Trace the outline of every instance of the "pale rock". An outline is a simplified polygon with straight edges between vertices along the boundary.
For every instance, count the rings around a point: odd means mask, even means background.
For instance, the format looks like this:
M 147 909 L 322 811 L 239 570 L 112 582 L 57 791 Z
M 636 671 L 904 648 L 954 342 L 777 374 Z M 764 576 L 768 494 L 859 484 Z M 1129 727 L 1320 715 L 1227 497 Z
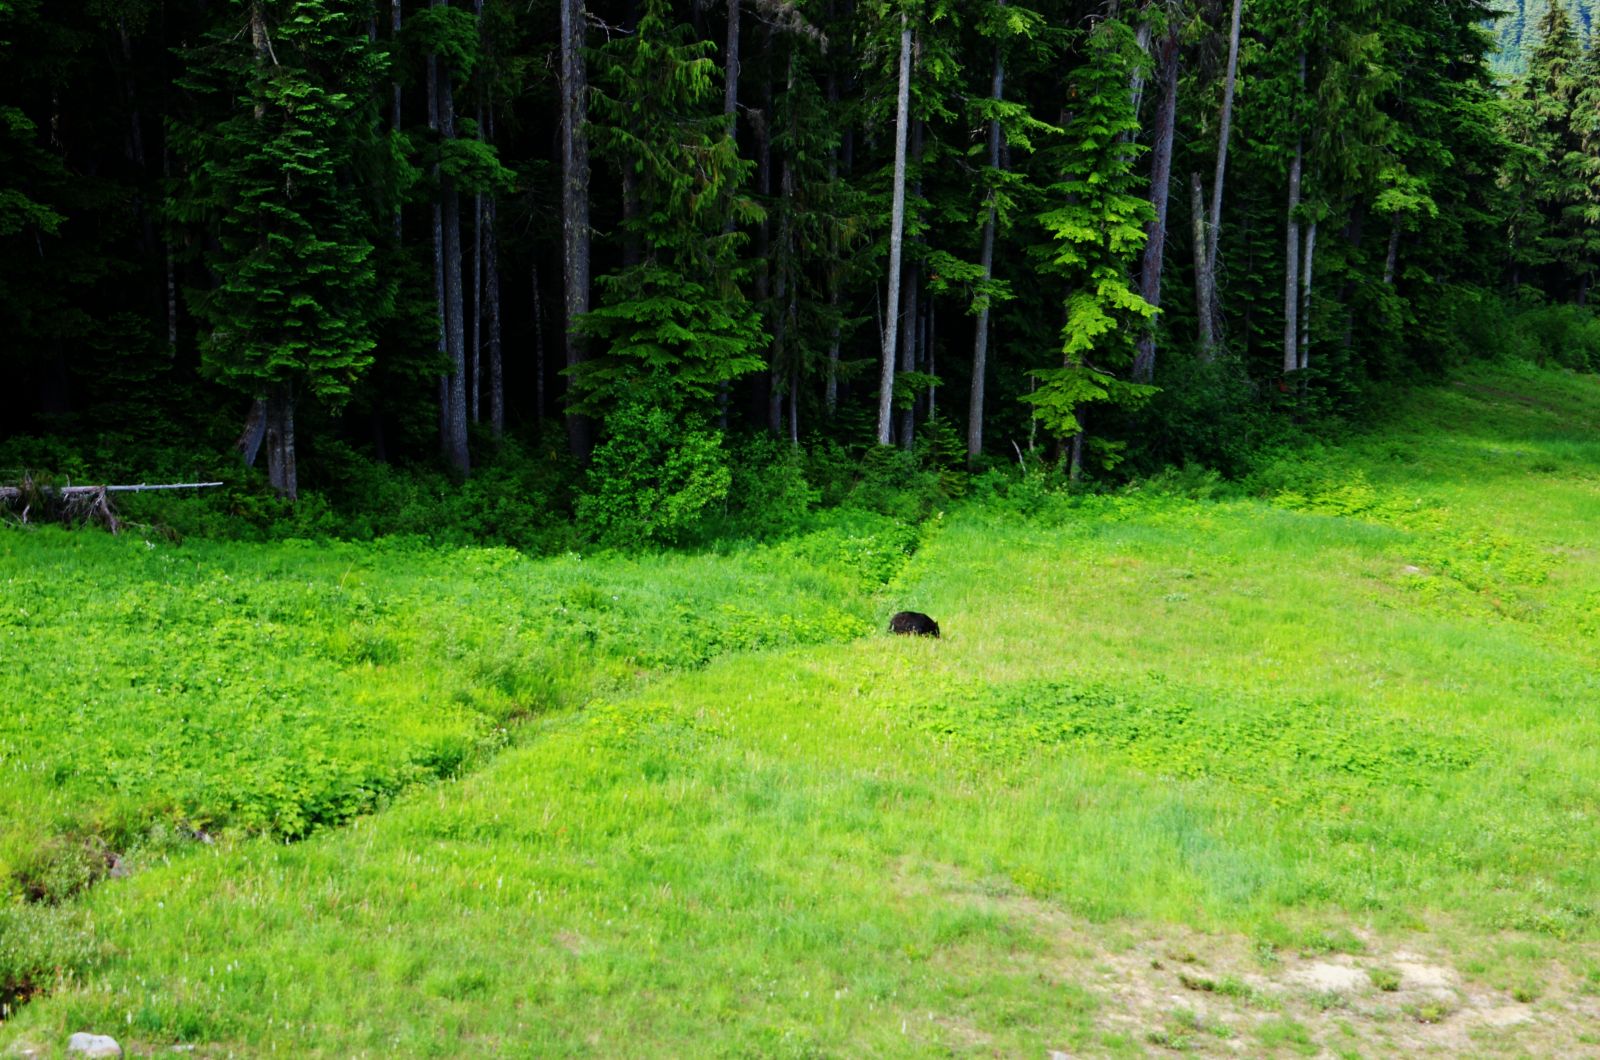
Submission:
M 111 1037 L 83 1032 L 78 1032 L 70 1036 L 67 1047 L 68 1054 L 90 1058 L 124 1057 L 123 1051 L 118 1043 Z

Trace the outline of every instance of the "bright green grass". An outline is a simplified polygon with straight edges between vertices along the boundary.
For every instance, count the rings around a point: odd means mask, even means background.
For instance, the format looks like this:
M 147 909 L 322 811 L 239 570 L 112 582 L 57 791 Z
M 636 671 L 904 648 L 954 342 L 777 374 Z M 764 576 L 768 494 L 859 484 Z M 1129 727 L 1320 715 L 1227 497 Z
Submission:
M 383 812 L 290 846 L 261 839 L 219 844 L 96 889 L 64 910 L 90 920 L 96 945 L 76 975 L 25 1008 L 0 1037 L 52 1041 L 92 1026 L 140 1043 L 211 1042 L 219 1052 L 312 1055 L 610 1054 L 795 1055 L 953 1052 L 1143 1054 L 1155 1039 L 1104 1031 L 1104 996 L 1064 972 L 1068 952 L 1116 949 L 1119 923 L 1178 923 L 1316 951 L 1360 949 L 1351 924 L 1401 936 L 1424 927 L 1527 941 L 1528 951 L 1551 957 L 1600 937 L 1600 678 L 1592 602 L 1600 598 L 1599 386 L 1594 380 L 1500 371 L 1415 398 L 1390 429 L 1268 473 L 1263 501 L 1204 502 L 1142 493 L 1050 504 L 1029 521 L 995 509 L 954 511 L 932 527 L 874 615 L 901 601 L 934 613 L 946 632 L 939 643 L 875 636 L 734 655 L 642 685 L 614 682 L 581 710 L 541 714 L 480 771 L 404 795 Z M 1249 1032 L 1269 1052 L 1316 1052 L 1309 1028 L 1284 1016 Z M 644 576 L 702 563 L 705 577 L 724 559 L 672 557 Z M 774 605 L 749 589 L 748 611 Z
M 52 530 L 0 533 L 0 654 L 5 661 L 9 708 L 0 715 L 0 900 L 21 889 L 52 896 L 88 881 L 68 854 L 120 850 L 159 834 L 235 829 L 295 837 L 366 811 L 414 782 L 453 774 L 509 742 L 508 723 L 649 673 L 694 667 L 728 651 L 850 639 L 876 625 L 870 593 L 898 568 L 915 539 L 911 528 L 859 515 L 782 545 L 723 556 L 528 560 L 509 550 L 411 551 L 303 542 L 269 546 L 183 545 Z

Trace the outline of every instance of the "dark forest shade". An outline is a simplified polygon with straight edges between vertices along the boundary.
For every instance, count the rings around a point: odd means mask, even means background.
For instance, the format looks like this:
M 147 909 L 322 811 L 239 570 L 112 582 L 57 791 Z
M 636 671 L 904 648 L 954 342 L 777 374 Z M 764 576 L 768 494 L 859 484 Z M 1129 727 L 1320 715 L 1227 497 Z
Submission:
M 130 0 L 114 5 L 5 4 L 0 17 L 0 435 L 53 434 L 85 447 L 108 426 L 193 452 L 224 452 L 243 427 L 284 495 L 324 475 L 325 454 L 347 446 L 377 459 L 438 464 L 464 477 L 506 440 L 536 443 L 544 413 L 566 414 L 568 450 L 580 465 L 645 407 L 663 409 L 681 437 L 775 435 L 794 447 L 837 446 L 852 457 L 893 442 L 948 470 L 1032 454 L 1084 475 L 1194 461 L 1224 464 L 1265 417 L 1354 408 L 1372 382 L 1403 380 L 1486 348 L 1474 335 L 1485 304 L 1588 303 L 1600 252 L 1600 97 L 1591 0 L 1519 5 L 1498 27 L 1527 73 L 1501 86 L 1492 77 L 1486 3 L 1212 0 L 1194 6 L 965 0 L 938 10 L 817 0 L 733 3 L 719 15 L 688 1 L 227 0 L 205 4 Z

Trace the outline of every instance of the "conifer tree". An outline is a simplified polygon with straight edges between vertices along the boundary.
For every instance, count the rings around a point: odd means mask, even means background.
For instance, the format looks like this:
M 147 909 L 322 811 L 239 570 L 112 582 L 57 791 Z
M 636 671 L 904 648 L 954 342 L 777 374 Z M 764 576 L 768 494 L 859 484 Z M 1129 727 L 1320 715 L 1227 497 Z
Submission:
M 1073 440 L 1071 470 L 1076 476 L 1082 464 L 1083 410 L 1092 403 L 1137 404 L 1154 391 L 1147 385 L 1128 382 L 1119 375 L 1131 367 L 1134 339 L 1155 311 L 1131 286 L 1130 278 L 1153 213 L 1134 168 L 1138 149 L 1128 138 L 1139 127 L 1129 86 L 1131 73 L 1146 61 L 1130 26 L 1110 18 L 1097 24 L 1087 36 L 1082 64 L 1072 73 L 1062 145 L 1048 152 L 1061 177 L 1046 192 L 1055 205 L 1038 218 L 1052 239 L 1048 266 L 1065 288 L 1061 366 L 1034 371 L 1039 387 L 1026 397 L 1038 421 L 1055 436 Z M 1113 450 L 1102 450 L 1107 461 L 1116 459 Z
M 694 419 L 707 415 L 720 385 L 763 366 L 758 350 L 764 340 L 755 308 L 739 287 L 737 249 L 744 238 L 726 222 L 758 218 L 758 208 L 737 190 L 752 166 L 741 158 L 721 110 L 711 43 L 690 40 L 686 26 L 673 23 L 665 0 L 646 0 L 635 32 L 606 49 L 604 63 L 596 70 L 592 104 L 599 120 L 593 131 L 598 151 L 620 169 L 627 166 L 635 174 L 639 208 L 623 227 L 638 238 L 642 257 L 598 279 L 602 302 L 579 322 L 583 333 L 596 339 L 597 353 L 574 375 L 578 411 L 602 415 L 623 405 L 652 404 Z
M 365 184 L 350 180 L 351 173 L 373 174 L 388 153 L 377 150 L 377 88 L 384 73 L 383 61 L 367 37 L 364 12 L 333 0 L 254 0 L 223 5 L 206 43 L 188 53 L 191 73 L 184 84 L 207 105 L 199 120 L 172 124 L 173 149 L 188 168 L 173 212 L 179 221 L 208 233 L 214 242 L 203 257 L 216 285 L 189 294 L 194 313 L 204 323 L 203 366 L 210 376 L 266 403 L 264 425 L 271 485 L 291 500 L 297 495 L 295 410 L 309 396 L 332 408 L 344 402 L 372 360 L 374 324 L 392 308 L 392 285 L 375 274 L 374 250 L 379 212 L 387 220 L 389 204 L 364 200 Z

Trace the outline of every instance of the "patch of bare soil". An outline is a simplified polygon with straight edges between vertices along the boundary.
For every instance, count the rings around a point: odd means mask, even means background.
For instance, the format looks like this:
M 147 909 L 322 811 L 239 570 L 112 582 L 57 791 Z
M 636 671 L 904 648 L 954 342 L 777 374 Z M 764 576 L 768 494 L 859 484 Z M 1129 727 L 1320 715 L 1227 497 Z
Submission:
M 1033 937 L 1040 974 L 1087 991 L 1099 1000 L 1094 1022 L 1107 1044 L 1104 1050 L 1073 1053 L 1050 1041 L 1040 1042 L 1039 1054 L 1053 1059 L 1126 1051 L 1130 1042 L 1151 1056 L 1183 1051 L 1200 1055 L 1348 1057 L 1437 1056 L 1600 1057 L 1600 989 L 1573 969 L 1600 966 L 1600 945 L 1564 944 L 1559 959 L 1518 959 L 1513 974 L 1486 956 L 1507 947 L 1526 950 L 1526 941 L 1509 936 L 1475 939 L 1465 948 L 1459 938 L 1414 931 L 1396 940 L 1358 929 L 1341 932 L 1343 952 L 1297 952 L 1265 946 L 1241 935 L 1209 934 L 1173 925 L 1092 924 L 1030 897 L 978 886 L 951 870 L 935 871 L 933 889 L 951 900 L 1003 916 Z M 1510 977 L 1518 986 L 1493 985 L 1489 979 Z

